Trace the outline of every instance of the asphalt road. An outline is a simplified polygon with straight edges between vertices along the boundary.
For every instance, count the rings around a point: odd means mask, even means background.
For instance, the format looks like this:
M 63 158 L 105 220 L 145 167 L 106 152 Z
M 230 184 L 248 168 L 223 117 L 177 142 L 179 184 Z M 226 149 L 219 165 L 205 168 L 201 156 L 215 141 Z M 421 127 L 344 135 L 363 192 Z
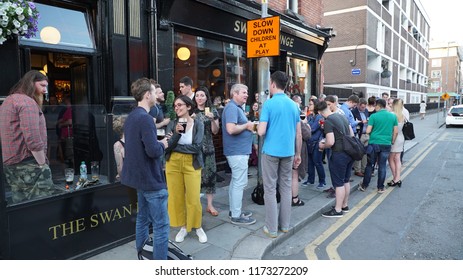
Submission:
M 401 188 L 388 188 L 384 194 L 377 194 L 375 186 L 376 176 L 366 192 L 355 191 L 351 196 L 350 205 L 351 211 L 342 218 L 318 218 L 267 254 L 263 259 L 308 259 L 331 260 L 337 259 L 352 260 L 463 260 L 463 208 L 463 184 L 461 179 L 463 174 L 463 128 L 457 127 L 448 128 L 434 128 L 415 146 L 405 154 L 402 175 L 403 184 Z M 389 169 L 387 179 L 391 180 Z

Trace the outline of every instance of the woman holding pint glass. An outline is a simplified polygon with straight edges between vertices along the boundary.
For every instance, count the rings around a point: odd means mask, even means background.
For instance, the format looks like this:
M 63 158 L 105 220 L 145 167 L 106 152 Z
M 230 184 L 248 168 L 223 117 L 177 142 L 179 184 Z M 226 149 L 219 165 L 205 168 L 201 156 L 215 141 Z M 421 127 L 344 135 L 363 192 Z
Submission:
M 170 223 L 172 227 L 181 227 L 175 239 L 176 242 L 183 242 L 188 233 L 194 228 L 201 244 L 207 242 L 207 237 L 202 227 L 202 206 L 200 200 L 201 172 L 204 163 L 203 160 L 202 145 L 204 133 L 204 123 L 198 118 L 193 119 L 190 115 L 194 113 L 195 106 L 194 102 L 187 96 L 181 95 L 174 100 L 174 110 L 178 118 L 177 120 L 173 120 L 167 125 L 166 134 L 170 138 L 168 142 L 168 147 L 165 152 L 166 164 L 166 178 L 168 189 L 168 211 L 170 219 Z

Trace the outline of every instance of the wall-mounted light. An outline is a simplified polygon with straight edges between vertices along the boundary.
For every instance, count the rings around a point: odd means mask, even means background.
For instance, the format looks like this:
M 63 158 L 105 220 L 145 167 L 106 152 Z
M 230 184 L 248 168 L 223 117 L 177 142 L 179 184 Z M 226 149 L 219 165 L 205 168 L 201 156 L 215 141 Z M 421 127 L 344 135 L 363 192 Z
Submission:
M 185 61 L 189 59 L 191 54 L 190 50 L 186 47 L 182 47 L 177 50 L 177 56 L 180 60 Z
M 40 36 L 41 40 L 45 43 L 52 44 L 57 44 L 59 43 L 61 39 L 61 35 L 59 30 L 57 28 L 50 26 L 45 26 L 40 32 Z

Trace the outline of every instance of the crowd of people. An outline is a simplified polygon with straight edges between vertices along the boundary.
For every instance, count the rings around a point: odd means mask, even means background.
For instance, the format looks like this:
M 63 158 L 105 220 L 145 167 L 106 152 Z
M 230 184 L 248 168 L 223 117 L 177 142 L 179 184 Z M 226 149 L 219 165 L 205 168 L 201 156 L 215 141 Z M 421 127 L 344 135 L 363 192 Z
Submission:
M 335 199 L 335 205 L 322 216 L 327 217 L 342 217 L 349 209 L 351 173 L 364 178 L 358 189 L 365 191 L 371 182 L 376 167 L 378 168 L 377 193 L 383 193 L 385 185 L 401 187 L 401 155 L 404 145 L 404 138 L 400 128 L 409 117 L 401 99 L 393 99 L 385 94 L 381 98 L 371 97 L 367 99 L 352 95 L 341 105 L 335 95 L 311 97 L 305 107 L 300 95 L 291 96 L 284 91 L 288 78 L 285 73 L 276 70 L 270 78 L 268 99 L 262 103 L 257 92 L 252 103 L 248 102 L 248 87 L 243 84 L 234 84 L 230 90 L 230 98 L 222 108 L 218 106 L 218 99 L 212 100 L 207 88 L 202 86 L 193 91 L 193 80 L 186 76 L 179 81 L 180 93 L 173 103 L 176 119 L 163 119 L 159 104 L 164 100 L 161 88 L 154 80 L 137 80 L 132 87 L 133 93 L 139 103 L 139 109 L 132 112 L 125 120 L 124 131 L 114 147 L 119 176 L 123 184 L 136 188 L 138 192 L 138 199 L 144 201 L 137 217 L 137 247 L 139 251 L 148 234 L 148 223 L 153 222 L 155 248 L 162 248 L 161 253 L 166 251 L 166 223 L 171 227 L 179 229 L 174 241 L 181 242 L 194 229 L 200 243 L 208 242 L 207 235 L 202 226 L 202 206 L 199 194 L 205 193 L 207 200 L 206 212 L 213 216 L 218 216 L 220 210 L 214 206 L 214 195 L 216 191 L 217 174 L 213 136 L 221 131 L 223 142 L 223 153 L 231 172 L 228 215 L 232 224 L 247 226 L 256 222 L 252 212 L 243 208 L 243 193 L 248 183 L 248 167 L 256 160 L 251 157 L 260 156 L 265 206 L 265 222 L 262 230 L 269 238 L 276 238 L 279 232 L 289 232 L 292 207 L 303 206 L 304 202 L 298 197 L 299 185 L 314 185 L 318 176 L 317 189 L 329 192 Z M 365 156 L 356 162 L 343 150 L 343 134 L 359 137 L 366 150 Z M 134 180 L 134 175 L 145 171 L 147 163 L 152 161 L 151 167 L 158 169 L 149 171 L 157 178 L 152 182 Z M 394 178 L 389 182 L 385 182 L 387 161 Z M 328 187 L 325 169 L 326 160 L 332 185 Z M 139 125 L 142 118 L 152 122 L 147 127 Z M 134 117 L 137 121 L 137 132 L 127 132 L 135 123 Z M 258 137 L 265 139 L 259 154 Z M 144 148 L 149 142 L 152 150 Z M 162 130 L 161 138 L 155 131 Z M 276 205 L 279 192 L 280 206 Z M 154 258 L 165 258 L 163 253 Z M 161 209 L 162 218 L 156 210 Z M 134 162 L 134 158 L 145 159 Z
M 335 198 L 335 205 L 322 216 L 327 217 L 342 217 L 349 209 L 351 173 L 364 178 L 358 189 L 365 191 L 371 183 L 375 167 L 378 166 L 377 193 L 384 193 L 385 185 L 401 187 L 401 156 L 404 146 L 403 125 L 410 117 L 401 99 L 391 99 L 387 93 L 380 98 L 371 97 L 367 99 L 352 95 L 340 106 L 335 95 L 311 97 L 305 107 L 299 95 L 291 96 L 284 91 L 289 79 L 284 72 L 276 71 L 270 77 L 268 99 L 262 102 L 256 93 L 251 104 L 247 85 L 237 83 L 231 87 L 229 100 L 222 106 L 216 98 L 213 103 L 207 87 L 199 87 L 193 92 L 193 79 L 184 76 L 179 82 L 180 94 L 173 100 L 174 119 L 164 115 L 162 104 L 165 100 L 161 86 L 151 79 L 141 78 L 131 84 L 131 93 L 138 105 L 127 115 L 114 117 L 113 128 L 120 139 L 113 144 L 117 168 L 117 178 L 121 183 L 137 190 L 138 208 L 136 223 L 136 246 L 139 253 L 148 238 L 151 225 L 153 230 L 153 259 L 167 259 L 169 228 L 180 228 L 174 240 L 181 243 L 194 228 L 198 241 L 204 244 L 208 239 L 202 225 L 203 209 L 199 194 L 205 193 L 207 200 L 206 212 L 214 217 L 219 215 L 219 209 L 214 206 L 217 178 L 216 153 L 212 137 L 221 131 L 223 142 L 223 154 L 231 171 L 228 215 L 232 224 L 247 226 L 256 222 L 252 212 L 243 208 L 243 193 L 248 183 L 248 171 L 251 154 L 260 156 L 265 206 L 265 220 L 263 231 L 269 238 L 276 238 L 279 232 L 286 233 L 290 230 L 291 208 L 306 204 L 298 197 L 299 186 L 313 184 L 318 180 L 317 189 L 331 192 Z M 41 104 L 48 81 L 40 72 L 32 71 L 26 74 L 11 91 L 0 108 L 0 120 L 3 161 L 7 181 L 12 187 L 13 200 L 20 201 L 25 198 L 38 197 L 55 192 L 46 154 L 46 130 L 41 110 Z M 358 136 L 366 148 L 366 156 L 355 162 L 343 149 L 343 135 Z M 26 184 L 14 184 L 31 171 L 40 174 L 35 180 Z M 328 190 L 324 163 L 326 157 L 332 185 Z M 385 182 L 387 161 L 394 178 L 389 182 Z M 257 143 L 258 137 L 264 140 L 260 152 Z M 27 133 L 31 136 L 23 139 L 15 135 Z M 280 207 L 277 206 L 277 191 L 280 196 Z M 28 124 L 24 128 L 16 123 Z M 29 141 L 24 144 L 17 141 Z

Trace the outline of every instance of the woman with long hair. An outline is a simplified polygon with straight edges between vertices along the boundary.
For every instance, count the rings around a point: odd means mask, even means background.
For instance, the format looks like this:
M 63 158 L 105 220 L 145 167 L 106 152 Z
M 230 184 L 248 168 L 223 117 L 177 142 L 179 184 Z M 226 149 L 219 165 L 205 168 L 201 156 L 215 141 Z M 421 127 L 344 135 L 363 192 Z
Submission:
M 199 87 L 195 93 L 195 100 L 197 107 L 195 111 L 196 118 L 202 121 L 204 125 L 204 135 L 202 147 L 204 162 L 204 168 L 202 169 L 201 180 L 201 190 L 206 193 L 207 203 L 206 211 L 213 216 L 218 216 L 219 213 L 213 205 L 213 197 L 216 191 L 216 186 L 215 188 L 217 174 L 215 156 L 215 150 L 212 136 L 217 134 L 219 130 L 219 115 L 217 110 L 213 108 L 209 92 L 206 87 Z
M 402 130 L 404 122 L 409 119 L 407 112 L 403 110 L 403 103 L 402 99 L 395 99 L 392 104 L 392 112 L 397 116 L 398 122 L 398 134 L 395 141 L 391 147 L 391 151 L 388 158 L 389 164 L 393 177 L 391 181 L 386 184 L 389 186 L 394 187 L 396 186 L 401 187 L 402 182 L 401 179 L 401 170 L 402 166 L 401 159 L 401 154 L 404 149 L 404 136 Z
M 317 187 L 319 189 L 324 189 L 326 186 L 326 175 L 323 164 L 322 159 L 323 151 L 318 150 L 320 140 L 324 138 L 324 132 L 322 126 L 324 119 L 318 111 L 317 106 L 319 102 L 315 99 L 311 99 L 309 102 L 309 114 L 307 118 L 308 123 L 311 129 L 311 137 L 307 142 L 308 164 L 307 175 L 308 173 L 307 181 L 303 184 L 315 184 L 315 171 L 318 175 L 318 179 L 319 183 Z

